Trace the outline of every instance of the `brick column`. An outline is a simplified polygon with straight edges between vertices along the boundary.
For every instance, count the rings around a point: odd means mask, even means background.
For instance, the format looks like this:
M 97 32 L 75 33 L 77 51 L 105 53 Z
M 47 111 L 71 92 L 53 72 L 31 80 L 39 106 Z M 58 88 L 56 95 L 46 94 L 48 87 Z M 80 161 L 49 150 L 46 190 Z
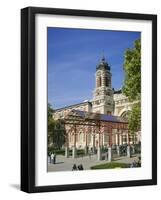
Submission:
M 119 135 L 119 142 L 121 146 L 122 144 L 122 131 Z
M 68 158 L 69 156 L 69 134 L 68 136 L 69 133 L 66 128 L 66 124 L 65 127 L 66 132 L 65 139 L 65 157 Z
M 85 150 L 84 148 L 85 154 L 89 153 L 87 151 L 87 137 L 89 133 L 88 132 L 88 128 L 86 128 L 85 131 Z
M 108 129 L 109 135 L 109 141 L 108 154 L 108 161 L 111 162 L 112 160 L 112 129 L 110 128 Z
M 98 126 L 98 143 L 97 156 L 98 160 L 101 160 L 102 156 L 101 154 L 101 150 L 100 137 L 101 132 L 100 127 L 100 123 Z

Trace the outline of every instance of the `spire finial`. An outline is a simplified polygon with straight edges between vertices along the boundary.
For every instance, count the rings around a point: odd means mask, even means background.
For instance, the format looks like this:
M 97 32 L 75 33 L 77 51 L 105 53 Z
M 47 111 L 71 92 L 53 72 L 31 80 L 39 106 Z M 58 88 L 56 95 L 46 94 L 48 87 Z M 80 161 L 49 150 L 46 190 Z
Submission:
M 105 61 L 104 51 L 103 49 L 101 61 L 105 62 L 103 61 Z
M 104 51 L 103 50 L 103 55 L 102 55 L 100 60 L 99 63 L 96 68 L 97 70 L 100 69 L 105 69 L 110 71 L 110 67 L 107 62 L 104 55 Z
M 103 63 L 105 60 L 105 56 L 103 56 L 102 59 Z

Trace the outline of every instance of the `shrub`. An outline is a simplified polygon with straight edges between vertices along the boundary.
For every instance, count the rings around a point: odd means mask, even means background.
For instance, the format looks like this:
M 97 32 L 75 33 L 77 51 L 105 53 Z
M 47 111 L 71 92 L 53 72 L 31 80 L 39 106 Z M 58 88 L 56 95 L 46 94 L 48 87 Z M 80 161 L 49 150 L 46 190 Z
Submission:
M 92 166 L 91 169 L 107 169 L 122 168 L 129 168 L 130 166 L 130 164 L 123 163 L 119 163 L 111 162 L 112 163 L 108 163 Z

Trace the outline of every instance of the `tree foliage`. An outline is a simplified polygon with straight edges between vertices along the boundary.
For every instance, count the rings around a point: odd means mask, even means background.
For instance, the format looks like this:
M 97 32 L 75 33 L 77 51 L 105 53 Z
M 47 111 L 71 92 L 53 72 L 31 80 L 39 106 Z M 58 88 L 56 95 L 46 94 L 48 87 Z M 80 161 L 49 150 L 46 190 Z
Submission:
M 53 146 L 57 149 L 61 149 L 62 145 L 63 146 L 65 142 L 65 131 L 64 124 L 60 123 L 62 122 L 58 120 L 56 121 L 54 121 L 54 128 L 52 133 L 53 139 Z
M 128 126 L 131 133 L 132 134 L 133 134 L 140 129 L 141 123 L 141 108 L 140 103 L 137 103 L 133 105 L 131 112 L 129 112 L 128 121 Z
M 137 102 L 134 104 L 133 104 L 131 112 L 130 112 L 128 117 L 129 129 L 132 134 L 140 129 L 141 121 L 141 43 L 139 38 L 138 40 L 136 40 L 134 44 L 134 48 L 128 49 L 127 49 L 125 53 L 124 64 L 125 77 L 123 89 L 123 93 L 128 97 L 129 101 L 133 102 Z
M 51 119 L 54 111 L 51 105 L 51 104 L 48 103 L 48 119 Z
M 56 149 L 60 149 L 65 142 L 65 131 L 64 124 L 60 123 L 62 122 L 58 120 L 54 120 L 53 118 L 53 114 L 54 110 L 52 108 L 50 104 L 48 104 L 48 144 L 51 143 L 52 143 L 53 147 Z
M 124 65 L 125 75 L 125 79 L 123 89 L 123 93 L 127 96 L 130 101 L 139 100 L 140 100 L 141 88 L 141 46 L 140 39 L 138 40 L 136 40 L 134 44 L 134 48 L 130 49 L 127 49 L 126 53 L 125 51 Z

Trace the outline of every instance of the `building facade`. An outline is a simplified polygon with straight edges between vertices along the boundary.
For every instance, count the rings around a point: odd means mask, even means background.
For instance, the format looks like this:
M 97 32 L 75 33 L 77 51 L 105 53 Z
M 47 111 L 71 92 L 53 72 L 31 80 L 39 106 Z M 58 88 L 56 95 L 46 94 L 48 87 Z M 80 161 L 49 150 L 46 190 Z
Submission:
M 101 60 L 101 62 L 97 65 L 96 70 L 95 76 L 96 84 L 93 94 L 92 105 L 92 111 L 98 113 L 110 115 L 113 114 L 114 110 L 114 105 L 113 92 L 111 84 L 111 79 L 112 75 L 110 69 L 110 67 L 107 62 L 106 63 L 104 56 Z
M 112 88 L 112 77 L 111 70 L 109 65 L 106 61 L 104 56 L 96 67 L 95 80 L 95 87 L 93 93 L 93 97 L 91 101 L 86 101 L 79 104 L 72 105 L 62 108 L 55 110 L 53 117 L 55 120 L 64 118 L 73 110 L 78 110 L 90 113 L 98 113 L 104 115 L 108 115 L 121 117 L 125 119 L 127 118 L 127 114 L 131 109 L 133 103 L 129 102 L 127 98 L 122 94 L 121 90 L 115 92 Z M 77 126 L 77 130 L 76 139 L 74 133 L 73 135 L 73 130 L 68 131 L 69 148 L 73 148 L 81 149 L 85 148 L 92 149 L 98 148 L 101 143 L 101 147 L 109 147 L 109 134 L 107 130 L 104 131 L 101 138 L 99 138 L 99 134 L 91 128 L 89 129 L 87 134 L 84 126 Z M 130 144 L 139 143 L 141 139 L 140 132 L 136 133 L 135 136 L 130 136 L 127 130 L 121 131 L 113 128 L 112 133 L 112 145 L 120 145 L 130 143 Z M 67 131 L 71 127 L 66 126 Z

